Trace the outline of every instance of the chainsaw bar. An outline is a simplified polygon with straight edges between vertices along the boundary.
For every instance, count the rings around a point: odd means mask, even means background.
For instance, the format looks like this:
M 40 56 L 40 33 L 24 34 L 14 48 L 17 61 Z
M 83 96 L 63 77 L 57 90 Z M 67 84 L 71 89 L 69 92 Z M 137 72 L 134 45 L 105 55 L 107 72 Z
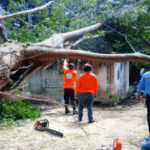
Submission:
M 57 131 L 47 128 L 42 128 L 42 130 L 40 129 L 34 129 L 40 131 L 45 131 L 49 133 L 57 136 L 62 137 L 64 136 L 63 133 Z
M 63 137 L 64 136 L 63 133 L 57 131 L 47 128 L 43 128 L 43 131 L 45 131 L 51 134 L 53 134 L 57 136 Z

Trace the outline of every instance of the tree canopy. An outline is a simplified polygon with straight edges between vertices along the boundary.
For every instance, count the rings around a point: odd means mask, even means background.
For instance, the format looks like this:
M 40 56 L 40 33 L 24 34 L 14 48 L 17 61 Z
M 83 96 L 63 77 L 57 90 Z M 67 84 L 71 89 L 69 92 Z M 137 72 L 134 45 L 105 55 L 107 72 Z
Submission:
M 57 3 L 62 6 L 54 5 L 49 6 L 43 10 L 32 14 L 27 16 L 19 16 L 5 21 L 4 25 L 7 31 L 7 37 L 10 39 L 18 40 L 22 42 L 29 42 L 36 43 L 44 40 L 51 36 L 54 33 L 61 33 L 71 31 L 82 28 L 86 27 L 99 22 L 103 22 L 104 27 L 94 33 L 88 33 L 84 35 L 90 37 L 91 40 L 86 40 L 82 39 L 82 41 L 79 46 L 81 49 L 88 50 L 96 52 L 107 53 L 113 51 L 124 53 L 131 52 L 135 51 L 144 53 L 149 54 L 149 24 L 149 20 L 150 2 L 147 0 L 138 1 L 136 0 L 127 0 L 129 1 L 121 0 L 120 1 L 114 0 L 110 1 L 106 0 L 85 0 L 81 1 L 77 0 L 56 0 Z M 47 0 L 10 0 L 7 9 L 6 14 L 15 13 L 18 11 L 22 11 L 46 4 Z M 100 35 L 100 38 L 91 39 L 95 35 Z M 62 7 L 64 7 L 68 9 L 75 14 L 74 15 L 65 9 Z M 32 25 L 29 24 L 29 19 L 32 19 Z M 16 28 L 15 24 L 20 25 Z M 108 31 L 114 31 L 112 32 L 105 32 Z

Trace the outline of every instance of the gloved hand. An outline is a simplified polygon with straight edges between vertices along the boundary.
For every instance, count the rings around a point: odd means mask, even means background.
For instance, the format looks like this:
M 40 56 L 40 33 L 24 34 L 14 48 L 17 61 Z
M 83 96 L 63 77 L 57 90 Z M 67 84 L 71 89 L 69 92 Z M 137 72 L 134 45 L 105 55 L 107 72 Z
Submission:
M 137 101 L 140 101 L 141 100 L 141 96 L 139 95 L 136 96 Z

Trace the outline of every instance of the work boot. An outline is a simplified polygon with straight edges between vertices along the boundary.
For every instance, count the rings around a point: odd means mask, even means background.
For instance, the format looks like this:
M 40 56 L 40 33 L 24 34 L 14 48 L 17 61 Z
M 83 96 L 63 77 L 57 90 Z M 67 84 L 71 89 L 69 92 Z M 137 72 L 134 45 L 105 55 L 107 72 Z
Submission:
M 78 121 L 82 121 L 82 119 L 83 118 L 79 117 Z
M 73 115 L 78 114 L 78 111 L 74 110 L 73 113 Z
M 73 108 L 73 115 L 78 114 L 78 111 L 76 111 L 76 108 Z
M 65 114 L 71 113 L 70 112 L 67 106 L 65 106 Z
M 89 123 L 94 123 L 95 121 L 96 120 L 93 120 L 89 121 Z

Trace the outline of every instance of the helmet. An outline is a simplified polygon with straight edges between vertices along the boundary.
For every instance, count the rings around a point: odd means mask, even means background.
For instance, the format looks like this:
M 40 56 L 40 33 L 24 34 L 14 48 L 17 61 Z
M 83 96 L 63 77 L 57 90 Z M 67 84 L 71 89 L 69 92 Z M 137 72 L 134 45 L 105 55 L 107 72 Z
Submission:
M 91 71 L 92 69 L 91 65 L 88 63 L 87 62 L 84 66 L 84 71 Z

